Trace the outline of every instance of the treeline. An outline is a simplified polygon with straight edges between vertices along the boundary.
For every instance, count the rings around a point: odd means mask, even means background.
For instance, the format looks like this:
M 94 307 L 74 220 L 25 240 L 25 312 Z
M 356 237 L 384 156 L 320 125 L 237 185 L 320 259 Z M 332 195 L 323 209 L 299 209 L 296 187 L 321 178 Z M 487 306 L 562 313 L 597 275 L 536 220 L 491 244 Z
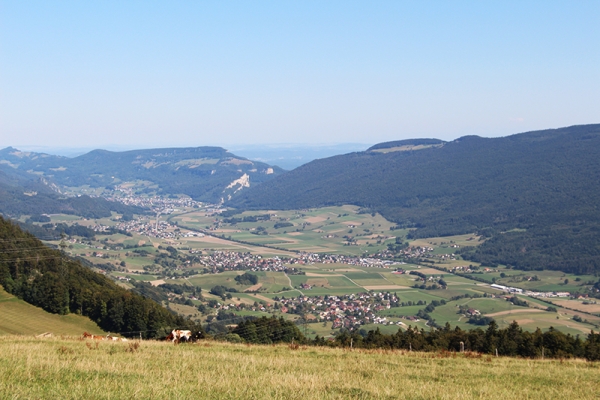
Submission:
M 139 336 L 140 331 L 145 338 L 165 336 L 166 332 L 175 327 L 191 327 L 192 323 L 170 312 L 150 299 L 122 288 L 106 277 L 97 273 L 66 257 L 59 251 L 48 248 L 30 234 L 23 232 L 15 225 L 0 217 L 0 283 L 6 291 L 22 299 L 51 313 L 60 314 L 76 313 L 88 317 L 106 331 L 121 333 L 125 336 Z
M 301 343 L 309 342 L 308 341 L 293 322 L 287 321 L 282 318 L 270 317 L 272 318 L 262 317 L 258 319 L 248 319 L 239 323 L 230 333 L 237 335 L 247 343 L 262 344 L 274 344 L 284 342 L 288 343 L 294 341 Z
M 593 274 L 600 271 L 600 221 L 592 221 L 581 224 L 573 221 L 563 225 L 560 229 L 534 226 L 524 231 L 519 231 L 502 233 L 497 232 L 483 244 L 477 247 L 466 247 L 459 249 L 457 253 L 467 260 L 493 267 L 501 264 L 528 271 L 545 269 L 556 270 L 578 274 Z
M 551 327 L 548 331 L 544 332 L 538 329 L 534 332 L 525 331 L 515 322 L 503 329 L 499 329 L 495 321 L 491 321 L 486 329 L 463 330 L 458 327 L 452 329 L 449 323 L 438 329 L 427 330 L 409 327 L 405 330 L 399 329 L 395 334 L 383 334 L 378 328 L 367 332 L 342 330 L 333 339 L 326 339 L 317 335 L 314 339 L 307 338 L 293 322 L 274 317 L 247 318 L 239 323 L 236 328 L 230 329 L 228 333 L 219 332 L 214 338 L 232 341 L 259 344 L 288 343 L 293 342 L 298 344 L 335 347 L 374 349 L 407 350 L 429 352 L 438 352 L 442 351 L 457 352 L 463 351 L 502 356 L 533 358 L 584 358 L 591 361 L 600 361 L 600 333 L 591 332 L 584 338 L 563 333 Z M 219 322 L 223 329 L 227 323 L 227 319 Z M 211 332 L 210 327 L 205 327 L 206 331 Z
M 396 147 L 409 146 L 432 145 L 440 145 L 446 143 L 439 139 L 406 139 L 402 140 L 395 141 L 385 142 L 374 145 L 366 150 L 369 151 L 385 149 L 388 149 Z
M 271 216 L 270 214 L 263 214 L 259 215 L 255 215 L 240 217 L 235 217 L 227 218 L 223 219 L 223 222 L 226 223 L 233 224 L 249 222 L 251 223 L 261 221 L 266 221 L 270 220 Z
M 461 346 L 466 351 L 503 356 L 534 358 L 544 357 L 553 358 L 585 358 L 591 361 L 600 361 L 600 334 L 592 332 L 583 339 L 578 335 L 565 334 L 551 327 L 548 331 L 544 332 L 538 329 L 534 332 L 525 331 L 515 322 L 501 330 L 493 320 L 486 330 L 481 329 L 463 330 L 457 327 L 453 329 L 447 323 L 443 328 L 429 331 L 410 327 L 404 331 L 400 330 L 394 334 L 383 334 L 378 329 L 369 331 L 366 335 L 345 331 L 338 334 L 332 342 L 328 342 L 322 338 L 316 338 L 312 343 L 343 347 L 349 347 L 351 342 L 353 347 L 371 349 L 375 348 L 413 350 L 418 351 L 461 351 Z
M 80 225 L 76 223 L 72 225 L 68 225 L 64 223 L 59 223 L 55 224 L 51 223 L 47 223 L 40 225 L 30 223 L 30 218 L 25 223 L 21 222 L 17 222 L 17 225 L 24 231 L 30 233 L 40 240 L 59 240 L 63 235 L 70 236 L 76 236 L 94 240 L 97 235 L 106 235 L 121 234 L 132 237 L 132 234 L 124 230 L 118 229 L 114 227 L 110 227 L 103 231 L 97 232 L 85 226 Z M 135 244 L 128 247 L 124 245 L 124 248 L 134 248 Z
M 352 204 L 378 212 L 401 228 L 415 228 L 409 233 L 410 238 L 437 237 L 476 232 L 488 239 L 476 251 L 464 254 L 465 258 L 487 264 L 507 264 L 520 269 L 559 269 L 566 272 L 587 273 L 600 270 L 600 210 L 597 206 L 600 188 L 597 182 L 600 174 L 600 125 L 584 125 L 552 130 L 525 133 L 502 138 L 464 137 L 442 145 L 415 151 L 381 153 L 372 151 L 347 154 L 313 161 L 244 192 L 231 200 L 231 206 L 243 209 L 297 209 Z

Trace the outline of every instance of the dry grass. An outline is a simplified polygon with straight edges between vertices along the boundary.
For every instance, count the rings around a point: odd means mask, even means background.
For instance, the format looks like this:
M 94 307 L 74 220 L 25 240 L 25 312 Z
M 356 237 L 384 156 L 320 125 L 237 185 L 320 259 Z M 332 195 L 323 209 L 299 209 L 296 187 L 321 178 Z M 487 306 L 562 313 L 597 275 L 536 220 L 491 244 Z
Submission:
M 163 342 L 103 343 L 86 346 L 87 342 L 74 339 L 40 339 L 13 336 L 0 338 L 0 399 L 50 398 L 71 399 L 147 399 L 152 398 L 193 399 L 335 399 L 356 398 L 360 399 L 437 398 L 574 399 L 596 398 L 600 364 L 577 360 L 557 361 L 527 360 L 449 353 L 414 353 L 378 350 L 356 351 L 298 346 L 261 346 L 237 345 L 212 342 L 175 346 Z

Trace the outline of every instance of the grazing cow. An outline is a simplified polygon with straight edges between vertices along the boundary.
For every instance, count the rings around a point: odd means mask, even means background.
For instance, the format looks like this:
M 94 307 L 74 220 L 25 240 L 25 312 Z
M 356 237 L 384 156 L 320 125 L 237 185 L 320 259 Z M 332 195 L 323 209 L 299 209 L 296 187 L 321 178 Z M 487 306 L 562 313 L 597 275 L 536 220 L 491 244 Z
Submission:
M 166 340 L 171 341 L 174 343 L 180 343 L 181 340 L 185 340 L 187 343 L 191 338 L 191 331 L 189 330 L 172 330 L 172 332 L 167 336 Z
M 99 340 L 104 340 L 104 336 L 94 335 L 87 332 L 84 332 L 82 336 L 82 339 L 88 339 Z
M 118 341 L 122 342 L 126 342 L 129 341 L 125 338 L 113 336 L 107 335 L 106 338 L 106 340 Z

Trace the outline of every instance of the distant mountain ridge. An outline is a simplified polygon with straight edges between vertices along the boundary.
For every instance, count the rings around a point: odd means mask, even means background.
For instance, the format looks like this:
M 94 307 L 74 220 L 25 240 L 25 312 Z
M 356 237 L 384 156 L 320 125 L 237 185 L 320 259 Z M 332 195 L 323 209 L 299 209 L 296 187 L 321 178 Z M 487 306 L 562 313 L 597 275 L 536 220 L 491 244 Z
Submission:
M 118 152 L 95 150 L 80 156 L 72 158 L 32 152 L 23 152 L 10 147 L 0 150 L 0 164 L 5 172 L 9 168 L 15 171 L 41 177 L 60 186 L 77 187 L 88 185 L 93 188 L 104 187 L 130 181 L 147 181 L 158 186 L 160 192 L 167 194 L 186 194 L 197 200 L 215 202 L 228 198 L 242 188 L 266 181 L 283 172 L 280 168 L 239 157 L 219 147 L 170 148 L 137 150 Z
M 384 149 L 388 149 L 397 147 L 410 146 L 416 146 L 437 145 L 441 145 L 445 143 L 443 140 L 437 139 L 407 139 L 395 141 L 385 142 L 374 145 L 367 149 L 367 151 L 371 151 Z
M 478 232 L 492 238 L 476 251 L 463 253 L 466 258 L 490 264 L 503 263 L 526 269 L 550 268 L 583 272 L 600 271 L 600 142 L 600 123 L 524 133 L 501 138 L 463 137 L 450 142 L 433 142 L 429 139 L 392 142 L 373 146 L 369 151 L 352 153 L 313 161 L 248 191 L 233 199 L 229 205 L 244 209 L 295 209 L 345 204 L 353 204 L 382 213 L 385 217 L 403 226 L 415 228 L 412 237 L 429 237 Z M 422 147 L 416 151 L 377 151 L 406 145 Z
M 96 218 L 110 216 L 112 211 L 123 213 L 143 213 L 142 209 L 108 201 L 101 198 L 92 198 L 88 196 L 66 197 L 57 192 L 57 187 L 42 177 L 17 169 L 4 163 L 0 163 L 0 214 L 7 216 L 18 217 L 22 215 L 38 215 L 44 213 L 55 213 L 74 214 L 90 218 Z

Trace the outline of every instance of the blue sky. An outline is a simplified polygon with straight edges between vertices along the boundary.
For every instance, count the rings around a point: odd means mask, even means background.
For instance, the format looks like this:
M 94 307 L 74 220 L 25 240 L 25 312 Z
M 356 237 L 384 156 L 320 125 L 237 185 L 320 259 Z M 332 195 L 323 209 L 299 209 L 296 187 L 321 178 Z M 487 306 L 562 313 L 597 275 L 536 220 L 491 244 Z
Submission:
M 371 143 L 415 137 L 455 138 L 465 135 L 502 136 L 525 131 L 600 122 L 600 1 L 362 1 L 211 1 L 0 1 L 0 146 L 85 147 L 89 148 L 224 145 L 287 143 Z

